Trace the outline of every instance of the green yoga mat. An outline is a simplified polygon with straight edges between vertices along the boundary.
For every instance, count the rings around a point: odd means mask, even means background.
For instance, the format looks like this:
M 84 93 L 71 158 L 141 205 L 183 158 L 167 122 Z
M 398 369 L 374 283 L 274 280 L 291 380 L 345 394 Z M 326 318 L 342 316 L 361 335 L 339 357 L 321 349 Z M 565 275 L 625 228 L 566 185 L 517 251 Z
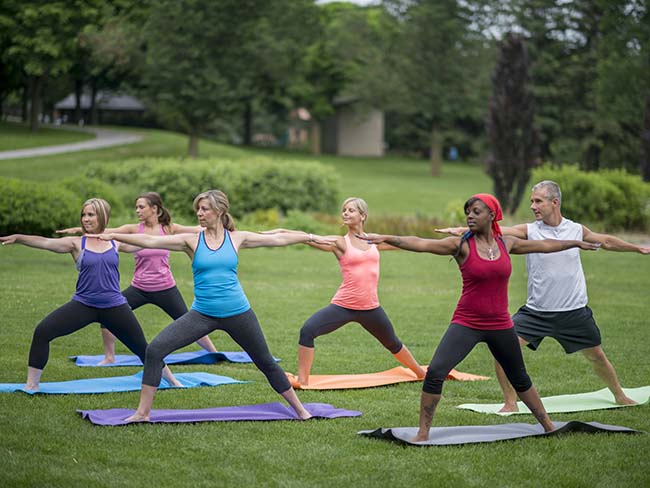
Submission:
M 612 393 L 606 388 L 598 391 L 586 393 L 560 395 L 541 398 L 548 413 L 561 413 L 607 409 L 627 407 L 636 405 L 620 405 L 615 403 Z M 504 403 L 492 404 L 466 404 L 458 405 L 457 408 L 470 410 L 481 413 L 494 414 L 505 416 L 516 414 L 530 414 L 530 410 L 521 401 L 517 403 L 520 411 L 516 412 L 499 413 Z M 636 388 L 624 388 L 623 390 L 628 397 L 636 401 L 638 405 L 647 403 L 650 399 L 650 386 L 645 386 Z

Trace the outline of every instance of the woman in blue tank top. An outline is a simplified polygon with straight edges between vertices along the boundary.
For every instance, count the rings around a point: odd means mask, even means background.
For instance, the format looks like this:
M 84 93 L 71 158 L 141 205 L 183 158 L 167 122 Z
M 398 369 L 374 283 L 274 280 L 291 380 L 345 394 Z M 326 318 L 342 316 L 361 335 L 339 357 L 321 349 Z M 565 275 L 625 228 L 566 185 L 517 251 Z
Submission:
M 233 220 L 228 212 L 229 204 L 226 194 L 218 190 L 210 190 L 197 196 L 193 203 L 200 225 L 206 229 L 199 234 L 183 234 L 160 236 L 137 234 L 105 234 L 99 237 L 105 240 L 113 240 L 145 248 L 156 248 L 185 252 L 192 260 L 195 299 L 189 312 L 173 322 L 158 335 L 147 348 L 140 400 L 137 412 L 126 420 L 133 421 L 148 421 L 154 398 L 161 377 L 162 359 L 172 352 L 189 344 L 217 329 L 225 331 L 249 354 L 254 363 L 264 374 L 274 390 L 286 400 L 302 420 L 311 417 L 298 398 L 282 368 L 275 362 L 269 350 L 258 321 L 239 282 L 237 274 L 238 250 L 248 248 L 282 246 L 315 241 L 325 243 L 330 240 L 304 233 L 268 235 L 235 230 Z
M 49 357 L 49 343 L 56 338 L 73 333 L 91 323 L 98 322 L 106 327 L 135 354 L 144 362 L 147 344 L 141 327 L 120 291 L 119 262 L 117 250 L 132 252 L 138 249 L 131 246 L 102 241 L 93 236 L 65 237 L 55 239 L 29 235 L 16 234 L 0 238 L 3 245 L 17 243 L 58 253 L 70 253 L 80 273 L 72 300 L 51 313 L 39 323 L 34 332 L 29 356 L 27 382 L 25 388 L 34 391 L 38 390 L 41 375 Z M 92 198 L 83 203 L 80 220 L 84 234 L 98 234 L 106 228 L 110 215 L 110 206 L 104 199 Z M 182 386 L 173 376 L 165 365 L 163 372 L 167 381 L 176 386 Z

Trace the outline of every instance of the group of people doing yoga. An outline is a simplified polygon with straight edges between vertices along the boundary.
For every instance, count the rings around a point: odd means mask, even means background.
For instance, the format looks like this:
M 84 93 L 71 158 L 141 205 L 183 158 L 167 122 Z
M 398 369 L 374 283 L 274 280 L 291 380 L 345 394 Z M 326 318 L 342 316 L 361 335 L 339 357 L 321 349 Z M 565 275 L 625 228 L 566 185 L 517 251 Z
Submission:
M 144 361 L 144 369 L 139 406 L 128 421 L 147 421 L 162 376 L 180 386 L 162 360 L 169 354 L 196 341 L 207 350 L 215 350 L 207 335 L 214 330 L 224 330 L 237 342 L 302 420 L 311 417 L 292 388 L 308 385 L 314 358 L 314 339 L 353 321 L 359 323 L 423 382 L 418 433 L 415 440 L 426 440 L 446 376 L 480 342 L 485 342 L 495 359 L 497 373 L 505 398 L 504 410 L 516 409 L 515 391 L 547 432 L 554 428 L 525 368 L 520 344 L 536 349 L 545 336 L 557 339 L 568 353 L 582 350 L 620 403 L 634 403 L 624 395 L 613 368 L 602 350 L 599 330 L 586 303 L 586 288 L 578 250 L 606 249 L 650 254 L 650 247 L 637 246 L 609 235 L 596 233 L 561 216 L 561 194 L 557 184 L 546 180 L 534 186 L 530 200 L 536 222 L 500 229 L 502 213 L 498 200 L 489 194 L 475 194 L 464 204 L 468 227 L 439 230 L 455 235 L 440 239 L 369 234 L 362 229 L 368 217 L 368 206 L 361 198 L 348 198 L 342 205 L 342 221 L 348 232 L 343 236 L 318 236 L 300 231 L 280 229 L 259 233 L 235 230 L 227 196 L 217 189 L 201 193 L 192 201 L 199 223 L 195 228 L 173 224 L 157 193 L 142 194 L 135 202 L 140 223 L 107 229 L 110 207 L 102 199 L 89 199 L 81 209 L 81 228 L 82 236 L 53 239 L 17 234 L 0 238 L 3 244 L 21 243 L 31 247 L 71 254 L 80 272 L 73 300 L 51 313 L 36 328 L 30 350 L 27 389 L 36 389 L 47 360 L 50 341 L 98 321 L 105 327 L 106 361 L 112 361 L 109 331 Z M 290 379 L 272 357 L 259 324 L 237 277 L 239 249 L 284 246 L 301 243 L 333 253 L 338 260 L 343 280 L 331 303 L 308 318 L 301 329 L 298 350 L 298 377 Z M 449 325 L 425 371 L 398 337 L 378 298 L 379 250 L 400 249 L 454 257 L 462 274 L 462 293 Z M 508 284 L 511 271 L 510 254 L 526 254 L 529 279 L 527 303 L 511 318 L 508 311 Z M 188 312 L 169 272 L 168 251 L 184 251 L 191 260 L 194 280 L 194 302 Z M 148 344 L 132 310 L 148 302 L 158 305 L 175 320 Z M 134 281 L 121 295 L 119 289 L 118 250 L 137 254 Z

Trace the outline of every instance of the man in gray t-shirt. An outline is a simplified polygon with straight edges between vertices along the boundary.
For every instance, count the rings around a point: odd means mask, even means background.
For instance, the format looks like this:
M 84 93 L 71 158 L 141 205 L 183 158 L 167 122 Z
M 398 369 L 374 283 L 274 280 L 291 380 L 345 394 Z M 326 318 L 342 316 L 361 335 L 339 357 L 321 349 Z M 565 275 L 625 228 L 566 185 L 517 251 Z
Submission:
M 579 253 L 575 249 L 549 254 L 528 254 L 526 260 L 528 279 L 528 296 L 526 304 L 512 317 L 521 345 L 536 350 L 544 337 L 552 337 L 558 341 L 567 353 L 581 351 L 610 390 L 618 404 L 635 404 L 623 391 L 616 373 L 601 347 L 600 333 L 587 304 L 587 290 Z M 570 221 L 561 215 L 561 190 L 555 182 L 545 180 L 532 187 L 531 207 L 537 222 L 501 228 L 505 235 L 510 235 L 523 239 L 573 239 L 602 244 L 603 249 L 624 252 L 637 252 L 650 255 L 650 247 L 637 246 L 612 236 L 593 232 L 583 225 Z M 505 403 L 502 412 L 517 411 L 516 395 L 499 364 L 495 362 L 497 376 L 504 394 Z

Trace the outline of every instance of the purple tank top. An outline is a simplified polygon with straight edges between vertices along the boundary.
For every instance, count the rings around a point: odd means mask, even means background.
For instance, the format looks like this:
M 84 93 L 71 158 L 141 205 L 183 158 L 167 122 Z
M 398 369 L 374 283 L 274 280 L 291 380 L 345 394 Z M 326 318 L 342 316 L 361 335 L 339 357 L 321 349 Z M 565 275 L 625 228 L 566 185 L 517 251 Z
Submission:
M 79 274 L 76 286 L 76 292 L 71 299 L 88 306 L 102 309 L 115 307 L 127 303 L 120 290 L 119 259 L 115 243 L 111 240 L 111 248 L 104 252 L 100 253 L 86 249 L 86 237 L 82 235 L 81 246 L 81 252 L 76 264 Z

